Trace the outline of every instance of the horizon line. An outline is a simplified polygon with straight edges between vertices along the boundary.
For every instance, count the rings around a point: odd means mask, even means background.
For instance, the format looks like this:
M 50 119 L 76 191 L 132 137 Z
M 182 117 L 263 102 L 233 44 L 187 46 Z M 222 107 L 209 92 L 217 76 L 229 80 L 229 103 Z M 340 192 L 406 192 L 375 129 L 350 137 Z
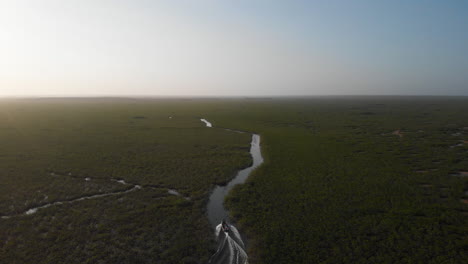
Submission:
M 468 95 L 449 95 L 427 94 L 410 94 L 406 95 L 400 94 L 346 94 L 338 95 L 334 94 L 312 95 L 241 95 L 124 95 L 109 95 L 104 94 L 100 95 L 0 95 L 0 99 L 63 99 L 70 98 L 68 99 L 79 98 L 99 98 L 103 99 L 108 98 L 118 98 L 141 99 L 166 99 L 191 98 L 204 99 L 227 98 L 301 98 L 324 97 L 468 97 Z

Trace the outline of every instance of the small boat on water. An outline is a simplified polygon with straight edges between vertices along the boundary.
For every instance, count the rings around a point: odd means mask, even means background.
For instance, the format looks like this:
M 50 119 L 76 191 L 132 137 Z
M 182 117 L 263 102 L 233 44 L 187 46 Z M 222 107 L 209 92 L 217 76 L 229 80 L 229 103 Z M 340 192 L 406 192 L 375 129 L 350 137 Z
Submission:
M 228 233 L 230 231 L 230 227 L 229 226 L 225 220 L 223 220 L 221 224 L 221 229 L 226 233 Z

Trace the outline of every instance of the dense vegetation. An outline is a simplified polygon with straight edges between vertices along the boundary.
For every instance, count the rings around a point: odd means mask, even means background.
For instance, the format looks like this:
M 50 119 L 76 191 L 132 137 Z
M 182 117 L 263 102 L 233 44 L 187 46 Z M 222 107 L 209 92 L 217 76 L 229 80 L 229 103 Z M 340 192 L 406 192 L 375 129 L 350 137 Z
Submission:
M 200 121 L 194 108 L 185 109 L 184 102 L 139 101 L 110 99 L 102 100 L 50 100 L 7 100 L 0 102 L 0 216 L 14 216 L 7 219 L 0 219 L 0 263 L 204 263 L 215 250 L 211 229 L 204 212 L 207 197 L 214 183 L 225 182 L 240 168 L 251 163 L 248 151 L 250 136 L 213 128 L 208 128 Z M 52 202 L 73 200 L 80 197 L 128 189 L 135 184 L 142 185 L 142 189 L 127 193 L 63 204 L 42 209 L 31 215 L 22 215 L 27 209 Z M 167 189 L 176 189 L 182 196 L 171 195 Z M 123 180 L 130 184 L 121 184 L 116 180 Z
M 263 149 L 267 162 L 249 178 L 248 183 L 235 189 L 227 201 L 231 211 L 252 238 L 250 254 L 252 263 L 467 263 L 468 213 L 467 197 L 468 183 L 468 98 L 372 98 L 320 98 L 305 100 L 290 100 L 262 101 L 242 107 L 246 128 L 260 132 L 263 140 Z
M 77 100 L 0 100 L 0 215 L 20 214 L 32 206 L 99 193 L 112 192 L 130 188 L 110 179 L 122 179 L 129 183 L 143 186 L 142 190 L 42 209 L 31 215 L 22 215 L 0 220 L 0 263 L 204 263 L 213 251 L 212 233 L 204 213 L 206 200 L 214 183 L 226 182 L 237 168 L 246 166 L 250 161 L 247 150 L 250 136 L 218 129 L 224 127 L 261 133 L 265 163 L 253 173 L 246 184 L 236 187 L 226 202 L 240 229 L 247 235 L 251 263 L 461 263 L 467 259 L 468 215 L 468 98 L 404 97 L 324 97 L 296 99 L 131 100 L 127 99 Z M 191 200 L 168 194 L 167 189 L 175 189 Z M 216 128 L 205 128 L 199 117 L 207 118 Z

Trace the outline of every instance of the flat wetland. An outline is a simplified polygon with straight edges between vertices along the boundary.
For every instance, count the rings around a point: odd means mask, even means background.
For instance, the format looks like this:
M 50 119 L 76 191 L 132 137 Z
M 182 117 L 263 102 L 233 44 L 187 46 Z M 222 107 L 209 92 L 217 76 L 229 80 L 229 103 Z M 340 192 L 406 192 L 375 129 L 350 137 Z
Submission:
M 248 251 L 251 263 L 461 263 L 468 259 L 468 97 L 312 97 L 308 98 L 154 99 L 108 98 L 94 99 L 1 99 L 0 107 L 0 263 L 206 263 L 217 248 L 206 212 L 208 198 L 215 185 L 228 182 L 238 170 L 249 166 L 252 161 L 249 153 L 251 134 L 231 131 L 222 128 L 253 132 L 261 135 L 261 149 L 265 162 L 253 172 L 245 184 L 235 186 L 225 202 L 238 227 L 249 239 Z M 27 214 L 30 209 L 51 203 L 56 204 Z M 210 129 L 201 121 L 202 117 L 214 125 Z M 79 199 L 101 194 L 112 194 L 91 199 Z

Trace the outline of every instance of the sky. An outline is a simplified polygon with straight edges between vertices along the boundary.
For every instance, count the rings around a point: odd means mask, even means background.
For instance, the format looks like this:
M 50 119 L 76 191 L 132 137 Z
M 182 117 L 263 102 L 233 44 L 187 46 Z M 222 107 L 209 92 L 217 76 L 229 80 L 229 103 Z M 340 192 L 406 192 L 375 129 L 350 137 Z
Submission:
M 0 0 L 0 97 L 17 96 L 271 96 L 332 95 L 468 95 L 468 1 L 464 0 L 261 0 L 170 0 L 166 1 L 148 0 Z

